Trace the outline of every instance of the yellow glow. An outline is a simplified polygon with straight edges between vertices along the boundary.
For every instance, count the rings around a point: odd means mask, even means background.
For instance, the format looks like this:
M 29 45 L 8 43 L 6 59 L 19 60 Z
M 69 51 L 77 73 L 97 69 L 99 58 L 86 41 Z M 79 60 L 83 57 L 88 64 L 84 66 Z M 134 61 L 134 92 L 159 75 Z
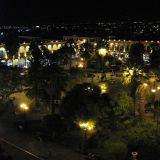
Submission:
M 107 50 L 105 48 L 101 48 L 100 50 L 99 48 L 99 55 L 104 56 L 102 57 L 106 56 Z
M 58 49 L 60 49 L 62 45 L 60 44 L 58 44 Z
M 80 122 L 79 126 L 82 128 L 86 128 L 87 127 L 87 123 L 83 122 Z
M 24 111 L 28 111 L 29 109 L 29 108 L 25 103 L 21 103 L 23 104 L 20 104 L 20 109 L 22 109 Z
M 23 67 L 27 69 L 29 67 L 26 65 Z
M 148 86 L 148 84 L 147 83 L 143 83 L 144 86 Z
M 4 52 L 6 51 L 4 47 L 1 47 L 0 50 Z
M 83 39 L 83 43 L 86 43 L 86 39 Z
M 26 52 L 30 52 L 29 51 L 30 46 L 26 46 Z
M 151 76 L 153 77 L 149 78 L 149 82 L 152 83 L 156 82 L 158 79 L 156 76 Z
M 160 86 L 159 87 L 158 85 L 157 90 L 160 90 Z
M 8 59 L 8 57 L 6 53 L 5 55 L 5 59 Z
M 123 74 L 125 75 L 129 75 L 129 73 L 125 71 Z
M 21 53 L 25 53 L 25 51 L 26 51 L 24 46 L 20 46 L 19 49 L 18 53 L 20 54 Z
M 48 50 L 52 50 L 52 46 L 50 45 L 48 45 Z
M 84 63 L 83 62 L 79 62 L 78 67 L 79 68 L 84 68 Z
M 156 89 L 151 89 L 151 92 L 154 93 L 156 92 Z
M 122 58 L 120 57 L 118 57 L 118 60 L 122 61 Z
M 97 46 L 97 43 L 94 43 L 94 46 Z
M 110 43 L 111 48 L 114 44 L 115 43 Z
M 127 84 L 131 83 L 133 76 L 136 74 L 140 75 L 145 76 L 145 73 L 141 70 L 134 67 L 131 68 L 131 69 L 127 67 L 123 73 L 122 82 L 123 84 Z
M 78 124 L 80 128 L 88 131 L 92 131 L 95 127 L 95 122 L 93 121 L 80 121 Z
M 101 83 L 100 86 L 101 92 L 102 94 L 107 92 L 107 90 L 108 88 L 106 83 Z
M 129 72 L 132 77 L 133 74 L 133 70 L 131 69 L 130 68 Z
M 55 50 L 59 49 L 57 45 L 55 43 L 53 46 L 53 50 Z

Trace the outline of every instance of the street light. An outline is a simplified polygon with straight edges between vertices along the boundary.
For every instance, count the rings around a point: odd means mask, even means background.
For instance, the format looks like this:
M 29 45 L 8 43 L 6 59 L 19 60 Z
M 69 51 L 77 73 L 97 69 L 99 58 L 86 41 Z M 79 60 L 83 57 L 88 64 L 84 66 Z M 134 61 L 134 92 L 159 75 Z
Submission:
M 136 157 L 137 159 L 138 153 L 139 152 L 132 152 L 131 155 L 132 153 L 132 158 L 133 160 L 137 160 Z
M 29 109 L 29 108 L 25 103 L 21 103 L 23 104 L 20 104 L 20 108 L 24 113 L 28 111 Z
M 108 88 L 106 83 L 102 82 L 104 83 L 100 83 L 99 88 L 100 86 L 101 92 L 101 94 L 106 93 Z
M 79 62 L 78 67 L 79 68 L 84 68 L 84 63 L 83 62 Z
M 104 72 L 104 57 L 106 56 L 107 52 L 106 48 L 100 48 L 98 51 L 99 54 L 102 58 L 101 66 L 102 64 L 101 68 L 102 66 L 102 72 Z M 105 73 L 102 73 L 102 80 L 103 78 L 104 77 L 105 77 Z M 105 78 L 105 79 L 106 79 L 107 78 Z M 104 81 L 105 81 L 105 80 L 104 79 Z
M 100 48 L 98 51 L 100 56 L 105 57 L 107 52 L 106 48 Z
M 143 83 L 143 84 L 146 88 L 148 85 L 147 83 Z
M 79 121 L 78 124 L 81 129 L 82 129 L 83 133 L 83 137 L 82 150 L 83 153 L 86 153 L 87 149 L 87 135 L 88 133 L 93 131 L 95 127 L 95 122 L 93 121 Z
M 154 121 L 156 117 L 155 104 L 155 97 L 156 89 L 154 88 L 152 88 L 151 91 L 153 94 L 153 105 L 152 103 L 153 107 L 152 106 L 153 109 L 153 117 Z

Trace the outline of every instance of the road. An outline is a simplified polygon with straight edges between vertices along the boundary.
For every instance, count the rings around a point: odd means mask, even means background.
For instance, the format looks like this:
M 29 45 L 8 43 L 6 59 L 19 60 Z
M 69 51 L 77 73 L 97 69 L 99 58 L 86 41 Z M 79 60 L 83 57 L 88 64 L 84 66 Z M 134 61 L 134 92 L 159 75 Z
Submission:
M 7 154 L 13 157 L 13 160 L 61 160 L 82 160 L 84 159 L 83 155 L 79 154 L 68 148 L 58 144 L 51 142 L 47 142 L 39 141 L 35 136 L 22 132 L 20 132 L 14 127 L 13 122 L 13 118 L 12 114 L 8 113 L 10 114 L 0 115 L 0 143 L 5 150 L 6 154 Z

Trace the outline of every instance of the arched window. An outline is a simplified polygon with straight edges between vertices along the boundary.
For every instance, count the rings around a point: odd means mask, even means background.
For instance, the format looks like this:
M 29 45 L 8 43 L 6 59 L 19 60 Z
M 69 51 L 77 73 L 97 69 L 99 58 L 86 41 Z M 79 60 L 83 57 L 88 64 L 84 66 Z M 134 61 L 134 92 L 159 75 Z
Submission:
M 5 58 L 5 53 L 6 55 L 5 49 L 6 48 L 2 47 L 0 49 L 0 58 Z
M 58 47 L 55 43 L 53 46 L 53 50 L 57 50 L 58 48 Z

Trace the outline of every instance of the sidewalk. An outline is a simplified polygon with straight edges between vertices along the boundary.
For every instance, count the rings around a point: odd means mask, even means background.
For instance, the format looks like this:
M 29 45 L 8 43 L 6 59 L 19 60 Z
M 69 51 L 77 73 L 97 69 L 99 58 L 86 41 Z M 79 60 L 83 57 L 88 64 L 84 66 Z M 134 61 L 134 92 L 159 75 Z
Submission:
M 36 160 L 36 158 L 32 157 L 32 159 L 30 155 L 27 155 L 27 153 L 30 152 L 39 157 L 43 159 L 41 160 L 84 160 L 84 155 L 77 153 L 69 148 L 66 147 L 56 143 L 50 142 L 39 141 L 37 137 L 33 135 L 23 132 L 19 132 L 14 126 L 12 120 L 12 115 L 7 114 L 0 117 L 0 138 L 7 140 L 10 143 L 14 145 L 10 145 L 6 143 L 2 142 L 7 154 L 13 156 L 13 160 Z M 24 152 L 22 150 L 27 150 L 26 151 L 28 152 L 26 152 L 22 153 Z M 18 148 L 23 149 L 21 150 L 19 150 Z

